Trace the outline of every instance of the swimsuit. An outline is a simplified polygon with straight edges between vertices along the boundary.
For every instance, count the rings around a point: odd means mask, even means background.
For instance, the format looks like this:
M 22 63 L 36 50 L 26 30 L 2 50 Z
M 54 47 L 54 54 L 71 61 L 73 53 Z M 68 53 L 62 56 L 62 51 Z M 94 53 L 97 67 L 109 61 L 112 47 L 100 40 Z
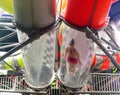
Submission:
M 78 59 L 70 57 L 67 58 L 68 62 L 69 62 L 73 64 L 78 64 Z

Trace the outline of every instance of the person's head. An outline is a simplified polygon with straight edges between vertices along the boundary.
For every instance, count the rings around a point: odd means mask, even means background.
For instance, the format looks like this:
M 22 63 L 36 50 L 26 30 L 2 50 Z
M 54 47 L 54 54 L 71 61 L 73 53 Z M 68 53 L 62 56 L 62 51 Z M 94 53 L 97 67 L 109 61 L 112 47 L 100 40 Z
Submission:
M 69 45 L 72 46 L 74 46 L 75 42 L 74 43 L 74 39 L 72 39 Z

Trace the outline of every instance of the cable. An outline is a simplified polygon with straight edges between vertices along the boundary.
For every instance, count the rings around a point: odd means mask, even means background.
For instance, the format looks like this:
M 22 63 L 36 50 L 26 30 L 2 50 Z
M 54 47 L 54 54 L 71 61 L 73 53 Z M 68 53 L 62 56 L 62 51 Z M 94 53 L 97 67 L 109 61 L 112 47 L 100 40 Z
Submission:
M 115 46 L 114 45 L 103 38 L 101 36 L 101 40 L 105 42 L 106 44 L 110 45 L 110 46 L 118 51 L 120 51 L 120 48 L 119 48 Z
M 1 46 L 0 45 L 0 49 L 3 49 L 12 47 L 20 45 L 18 44 L 20 43 L 15 43 L 13 44 Z
M 39 30 L 40 31 L 35 31 L 29 35 L 28 34 L 29 37 L 30 38 L 21 44 L 15 47 L 9 51 L 4 55 L 0 57 L 0 61 L 4 60 L 6 58 L 12 54 L 13 53 L 25 46 L 37 39 L 41 37 L 40 36 L 44 35 L 45 33 L 49 32 L 53 31 L 52 32 L 57 28 L 58 28 L 61 23 L 61 20 L 59 19 L 54 23 L 55 24 L 51 26 L 46 28 L 41 29 L 41 31 Z
M 9 34 L 0 38 L 0 42 L 1 42 L 13 36 L 17 35 L 17 33 L 15 32 L 13 32 Z
M 119 70 L 120 70 L 120 66 L 114 58 L 105 48 L 100 42 L 99 39 L 98 40 L 92 30 L 94 29 L 91 30 L 89 27 L 81 27 L 73 24 L 66 20 L 62 17 L 59 18 L 67 25 L 74 29 L 78 30 L 78 31 L 86 33 L 87 38 L 93 40 L 101 49 L 110 59 L 114 66 Z M 96 32 L 97 32 L 97 31 L 96 30 Z
M 119 48 L 119 46 L 113 38 L 108 32 L 108 30 L 111 31 L 113 29 L 108 29 L 110 26 L 110 24 L 107 28 L 107 29 L 104 29 L 105 33 L 109 36 L 112 41 L 116 46 L 117 47 Z
M 105 48 L 94 35 L 93 32 L 90 30 L 91 29 L 87 27 L 86 30 L 87 28 L 86 32 L 86 36 L 94 41 L 101 49 L 110 59 L 111 61 L 114 65 L 114 66 L 120 70 L 120 66 L 114 58 Z

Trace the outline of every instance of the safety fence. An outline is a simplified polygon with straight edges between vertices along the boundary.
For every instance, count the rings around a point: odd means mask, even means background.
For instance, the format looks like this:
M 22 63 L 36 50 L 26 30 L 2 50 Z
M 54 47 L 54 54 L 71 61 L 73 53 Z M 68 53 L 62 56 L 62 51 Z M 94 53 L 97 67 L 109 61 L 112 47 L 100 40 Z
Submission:
M 61 84 L 59 80 L 56 78 L 54 82 L 51 85 L 51 86 L 41 89 L 38 90 L 34 89 L 27 85 L 25 81 L 23 76 L 0 76 L 0 92 L 5 92 L 18 93 L 22 93 L 22 95 L 36 94 L 41 95 L 120 95 L 120 74 L 116 74 L 100 73 L 91 73 L 90 76 L 88 83 L 84 86 L 80 88 L 75 89 L 66 87 L 66 86 Z M 89 83 L 89 87 L 87 86 Z

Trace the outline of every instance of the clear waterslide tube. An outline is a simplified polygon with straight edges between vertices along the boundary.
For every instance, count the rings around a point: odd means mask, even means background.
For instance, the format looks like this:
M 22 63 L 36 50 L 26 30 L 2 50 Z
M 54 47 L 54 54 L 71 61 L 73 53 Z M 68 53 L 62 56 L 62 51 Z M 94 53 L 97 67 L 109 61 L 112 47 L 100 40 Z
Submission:
M 49 86 L 52 81 L 54 77 L 54 67 L 55 49 L 55 40 L 56 40 L 55 36 L 56 36 L 54 31 L 52 30 L 49 31 L 51 32 L 46 33 L 46 31 L 38 31 L 49 27 L 53 27 L 53 23 L 54 25 L 56 21 L 56 0 L 13 0 L 14 9 L 15 21 L 17 28 L 19 28 L 21 31 L 18 30 L 18 34 L 19 42 L 21 42 L 21 43 L 29 39 L 28 35 L 25 35 L 39 32 L 38 35 L 40 33 L 45 35 L 40 36 L 40 38 L 27 45 L 23 48 L 22 49 L 23 57 L 25 65 L 25 79 L 26 81 L 31 87 L 36 88 L 43 88 Z M 26 34 L 25 33 L 23 32 L 26 32 Z M 32 36 L 31 34 L 30 36 Z M 45 33 L 47 34 L 44 34 Z
M 61 53 L 62 58 L 61 56 L 61 62 L 60 60 L 61 64 L 60 69 L 58 71 L 58 76 L 60 80 L 62 83 L 63 84 L 68 87 L 74 88 L 78 88 L 82 86 L 87 82 L 90 70 L 91 64 L 91 62 L 93 58 L 94 49 L 93 42 L 89 39 L 86 37 L 85 33 L 75 30 L 67 26 L 65 26 L 64 31 L 62 32 L 63 37 L 61 49 L 62 55 Z
M 55 38 L 56 40 L 55 36 L 56 36 L 55 32 L 51 32 L 49 33 L 48 33 L 42 36 L 38 39 L 29 44 L 23 48 L 22 47 L 23 58 L 25 65 L 25 79 L 28 85 L 29 85 L 34 88 L 43 88 L 49 86 L 52 82 L 54 78 L 55 75 L 54 70 L 55 47 Z M 19 31 L 18 30 L 18 34 L 19 42 L 22 42 L 28 39 L 28 36 L 26 34 Z

